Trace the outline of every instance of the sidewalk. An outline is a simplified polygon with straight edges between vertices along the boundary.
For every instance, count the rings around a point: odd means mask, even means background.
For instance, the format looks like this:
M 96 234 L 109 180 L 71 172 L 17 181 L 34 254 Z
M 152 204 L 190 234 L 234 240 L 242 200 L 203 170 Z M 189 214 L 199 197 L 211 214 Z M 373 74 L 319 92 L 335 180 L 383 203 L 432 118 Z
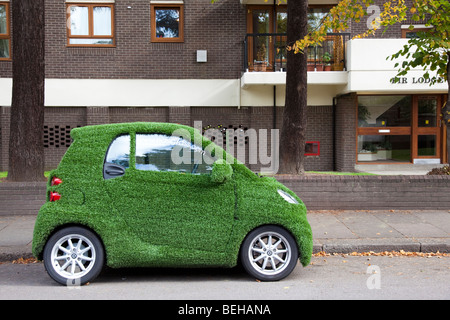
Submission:
M 403 210 L 371 211 L 367 210 L 355 211 L 323 211 L 308 211 L 308 219 L 313 230 L 314 246 L 314 252 L 324 251 L 328 253 L 344 253 L 372 251 L 376 252 L 391 251 L 432 252 L 450 253 L 450 210 L 438 210 L 422 211 Z M 21 257 L 26 258 L 31 257 L 31 245 L 35 218 L 34 214 L 25 216 L 0 216 L 0 262 L 13 260 Z

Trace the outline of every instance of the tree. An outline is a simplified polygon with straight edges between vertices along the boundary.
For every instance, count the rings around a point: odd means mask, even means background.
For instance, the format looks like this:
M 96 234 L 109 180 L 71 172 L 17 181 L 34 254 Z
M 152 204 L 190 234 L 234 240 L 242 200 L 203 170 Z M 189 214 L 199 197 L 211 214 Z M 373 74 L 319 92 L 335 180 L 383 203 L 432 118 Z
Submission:
M 448 84 L 448 99 L 442 111 L 442 117 L 447 127 L 447 155 L 450 162 L 450 44 L 449 40 L 450 32 L 450 4 L 448 0 L 412 0 L 412 6 L 408 7 L 403 0 L 394 0 L 384 2 L 383 9 L 379 8 L 379 14 L 372 19 L 368 19 L 369 23 L 365 32 L 355 36 L 356 39 L 373 35 L 381 27 L 387 28 L 397 23 L 401 23 L 405 21 L 409 12 L 412 16 L 412 21 L 427 20 L 426 26 L 431 28 L 426 32 L 419 32 L 417 38 L 410 39 L 403 49 L 389 57 L 391 60 L 406 57 L 405 62 L 395 64 L 394 68 L 399 67 L 397 76 L 404 75 L 413 68 L 422 67 L 424 71 L 424 78 L 430 79 L 430 85 L 446 80 Z M 324 41 L 328 29 L 332 29 L 336 32 L 343 31 L 348 28 L 348 21 L 360 22 L 362 17 L 368 16 L 368 9 L 373 8 L 374 0 L 341 0 L 323 20 L 319 27 L 295 42 L 290 49 L 296 52 L 301 52 L 309 46 L 319 44 Z M 411 24 L 410 29 L 415 28 Z
M 288 17 L 287 28 L 287 63 L 285 108 L 283 114 L 283 122 L 280 137 L 280 162 L 279 173 L 286 174 L 304 174 L 304 154 L 306 139 L 307 115 L 307 62 L 305 52 L 308 47 L 321 44 L 327 35 L 328 30 L 339 32 L 348 29 L 348 22 L 352 20 L 358 23 L 367 13 L 367 9 L 374 2 L 370 0 L 343 0 L 331 10 L 321 23 L 318 23 L 315 29 L 308 30 L 308 0 L 290 1 L 283 0 L 287 5 L 287 13 Z M 364 34 L 358 35 L 361 37 L 373 34 L 377 28 L 378 24 L 391 25 L 400 17 L 406 16 L 405 9 L 401 10 L 404 0 L 398 0 L 397 6 L 390 2 L 384 4 L 384 9 L 379 18 L 373 21 L 373 27 L 368 29 Z M 278 4 L 282 1 L 278 0 Z
M 44 165 L 44 153 L 42 132 L 44 123 L 44 85 L 45 73 L 44 50 L 44 0 L 13 0 L 12 8 L 13 34 L 12 38 L 13 46 L 13 83 L 10 128 L 9 157 L 8 181 L 38 181 L 43 179 Z
M 331 10 L 330 14 L 323 19 L 322 23 L 318 23 L 316 29 L 308 30 L 308 1 L 287 1 L 287 64 L 285 106 L 283 114 L 283 122 L 280 137 L 280 162 L 279 173 L 286 174 L 304 174 L 304 155 L 306 139 L 307 115 L 307 61 L 305 51 L 308 47 L 319 44 L 325 40 L 328 30 L 342 31 L 348 28 L 347 24 L 350 19 L 358 21 L 364 16 L 366 4 L 371 1 L 344 0 Z
M 280 136 L 280 162 L 279 173 L 288 174 L 304 174 L 304 158 L 306 138 L 307 114 L 307 60 L 305 54 L 299 54 L 294 50 L 287 50 L 287 57 L 286 82 L 286 92 L 285 105 Z M 287 6 L 287 44 L 294 44 L 297 40 L 305 37 L 308 32 L 307 16 L 308 10 L 308 0 L 302 0 L 300 1 L 288 1 Z

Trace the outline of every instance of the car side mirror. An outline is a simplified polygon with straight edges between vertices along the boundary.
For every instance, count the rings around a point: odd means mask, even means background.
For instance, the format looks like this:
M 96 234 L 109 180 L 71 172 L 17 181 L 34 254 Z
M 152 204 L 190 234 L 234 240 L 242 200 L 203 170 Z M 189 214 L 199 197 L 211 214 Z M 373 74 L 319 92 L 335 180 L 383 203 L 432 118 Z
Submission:
M 211 176 L 211 180 L 214 182 L 218 183 L 222 183 L 231 178 L 233 173 L 233 170 L 230 164 L 223 160 L 217 160 L 213 165 Z

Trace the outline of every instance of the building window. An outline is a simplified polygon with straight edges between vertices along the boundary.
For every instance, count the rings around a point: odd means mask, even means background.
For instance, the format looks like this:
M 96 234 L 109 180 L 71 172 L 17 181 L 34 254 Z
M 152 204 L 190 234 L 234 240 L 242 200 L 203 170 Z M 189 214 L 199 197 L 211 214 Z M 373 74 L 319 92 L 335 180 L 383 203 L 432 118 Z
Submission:
M 401 28 L 402 34 L 402 38 L 412 39 L 413 38 L 417 38 L 419 37 L 419 33 L 423 32 L 427 32 L 431 30 L 432 28 L 433 27 L 417 26 L 417 25 L 412 29 L 409 28 L 409 26 L 402 25 Z
M 395 95 L 391 96 L 358 96 L 358 127 L 409 127 L 411 124 L 411 109 L 412 97 L 410 96 Z
M 75 4 L 67 4 L 67 26 L 68 46 L 103 46 L 110 47 L 115 45 L 114 32 L 114 5 L 101 3 L 97 4 L 90 4 L 79 3 Z
M 5 2 L 0 2 L 0 60 L 11 60 L 11 51 L 10 30 L 10 17 L 9 4 Z
M 183 4 L 151 4 L 151 42 L 184 42 L 184 31 L 183 24 L 184 26 L 183 11 Z
M 381 96 L 358 96 L 357 162 L 413 162 L 419 159 L 431 159 L 435 160 L 441 158 L 440 151 L 443 147 L 441 143 L 440 110 L 443 103 L 441 96 L 427 95 L 397 95 Z

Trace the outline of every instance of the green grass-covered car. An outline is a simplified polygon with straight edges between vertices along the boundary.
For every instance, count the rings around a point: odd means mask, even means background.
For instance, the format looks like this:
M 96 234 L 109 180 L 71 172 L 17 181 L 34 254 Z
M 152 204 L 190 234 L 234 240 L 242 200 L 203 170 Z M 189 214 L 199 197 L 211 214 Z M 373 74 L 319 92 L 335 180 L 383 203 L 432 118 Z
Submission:
M 193 128 L 174 123 L 132 123 L 100 125 L 73 129 L 71 133 L 73 141 L 57 168 L 49 176 L 46 203 L 41 207 L 35 223 L 32 251 L 36 258 L 43 261 L 48 274 L 56 281 L 66 285 L 87 283 L 96 278 L 105 264 L 111 268 L 134 267 L 233 267 L 240 261 L 249 274 L 260 280 L 279 280 L 290 274 L 299 260 L 304 267 L 309 264 L 312 252 L 312 232 L 306 216 L 306 207 L 294 193 L 271 177 L 260 177 Z

